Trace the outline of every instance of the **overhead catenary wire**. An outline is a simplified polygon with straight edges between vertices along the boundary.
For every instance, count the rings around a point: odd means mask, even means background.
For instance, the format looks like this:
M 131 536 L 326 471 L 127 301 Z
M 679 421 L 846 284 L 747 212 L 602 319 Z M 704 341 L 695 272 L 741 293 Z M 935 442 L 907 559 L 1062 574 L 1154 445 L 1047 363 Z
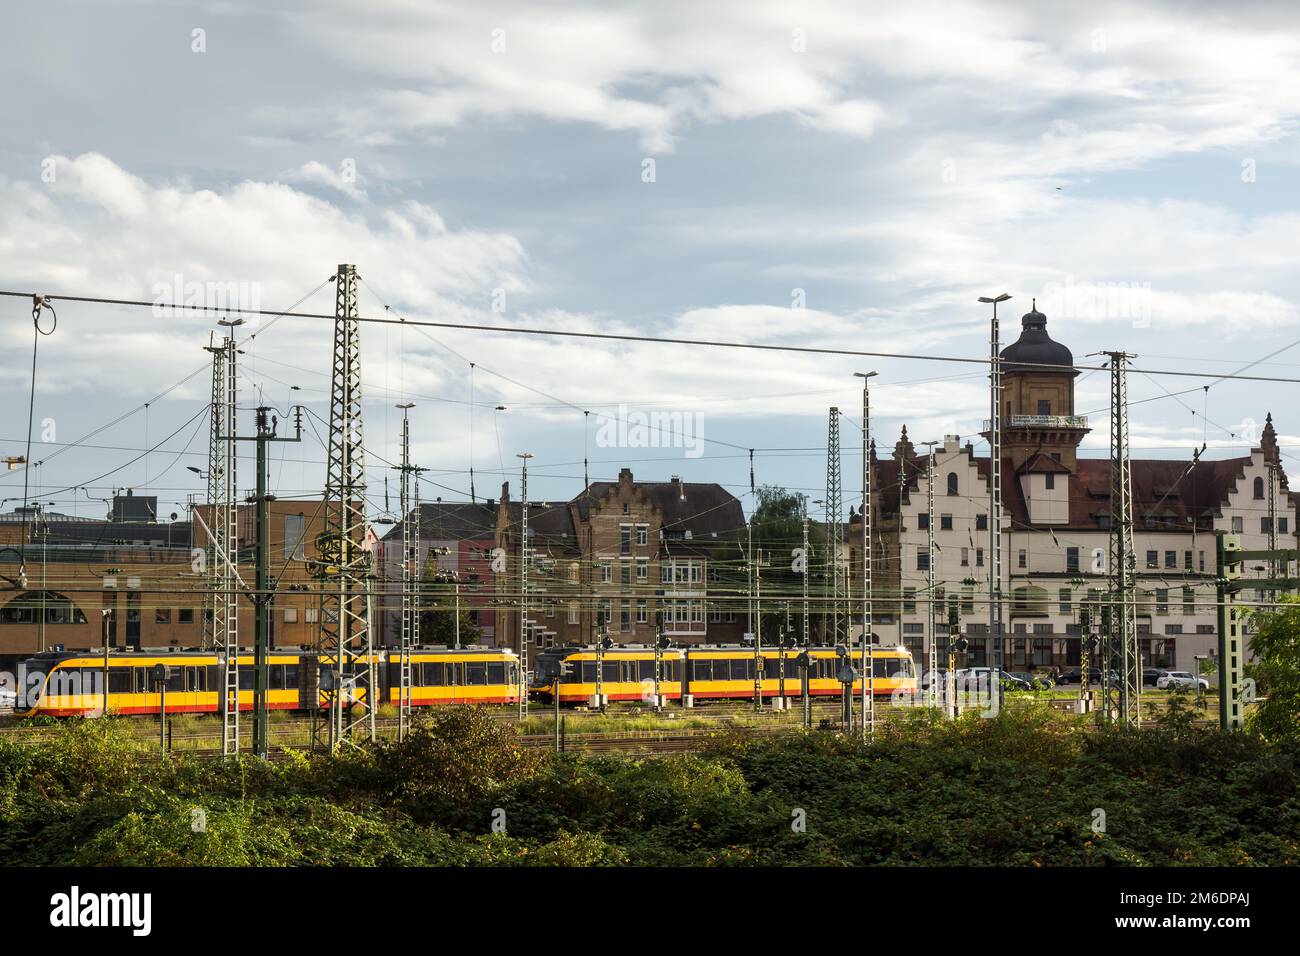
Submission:
M 669 345 L 856 357 L 865 357 L 987 365 L 991 361 L 985 358 L 733 341 L 540 328 L 525 326 L 496 326 L 477 323 L 356 316 L 355 322 L 384 325 L 404 325 L 415 328 L 437 328 L 511 335 L 529 335 Z M 45 298 L 58 301 L 186 311 L 196 311 L 334 321 L 333 313 L 296 312 L 292 309 L 276 311 L 235 306 L 219 307 L 197 304 L 161 304 L 151 301 L 87 295 L 47 294 Z M 1129 370 L 1143 374 L 1212 379 L 1219 381 L 1234 380 L 1300 384 L 1300 378 L 1164 369 L 1134 369 Z M 1003 370 L 1048 370 L 1105 371 L 1105 366 L 1018 362 L 1008 362 Z M 1300 344 L 1300 339 L 1272 352 L 1262 360 L 1250 363 L 1242 368 L 1247 369 Z M 31 298 L 33 293 L 0 289 L 0 296 Z

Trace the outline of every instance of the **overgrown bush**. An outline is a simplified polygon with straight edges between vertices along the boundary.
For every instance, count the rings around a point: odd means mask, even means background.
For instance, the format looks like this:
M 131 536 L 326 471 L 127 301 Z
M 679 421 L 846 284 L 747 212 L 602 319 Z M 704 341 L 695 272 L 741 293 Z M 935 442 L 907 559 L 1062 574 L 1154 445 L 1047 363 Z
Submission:
M 708 752 L 647 759 L 550 753 L 523 748 L 509 726 L 472 707 L 438 710 L 404 741 L 331 757 L 300 755 L 266 764 L 245 757 L 232 761 L 181 755 L 148 759 L 129 747 L 128 720 L 67 722 L 51 742 L 23 745 L 0 739 L 0 855 L 9 863 L 101 865 L 918 865 L 1231 865 L 1300 863 L 1299 744 L 1248 734 L 1227 735 L 1193 726 L 1187 709 L 1175 703 L 1155 725 L 1136 731 L 1028 709 L 951 721 L 920 714 L 882 724 L 874 743 L 821 731 L 762 739 L 739 732 L 718 739 Z

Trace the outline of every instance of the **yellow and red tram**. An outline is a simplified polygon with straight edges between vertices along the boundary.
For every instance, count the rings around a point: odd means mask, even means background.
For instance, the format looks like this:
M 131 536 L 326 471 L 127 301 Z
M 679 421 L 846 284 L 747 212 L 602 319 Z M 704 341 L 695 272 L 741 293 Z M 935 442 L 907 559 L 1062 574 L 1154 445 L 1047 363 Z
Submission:
M 752 646 L 701 645 L 658 650 L 659 671 L 658 694 L 668 700 L 679 700 L 687 694 L 695 701 L 755 697 L 755 667 L 761 667 L 761 693 L 765 700 L 778 697 L 797 698 L 803 694 L 803 673 L 797 661 L 804 648 L 771 648 L 756 653 Z M 589 703 L 597 696 L 596 667 L 601 666 L 600 692 L 609 700 L 652 700 L 655 693 L 655 648 L 631 645 L 599 649 L 591 645 L 548 649 L 539 656 L 536 675 L 529 692 L 537 699 L 550 704 L 558 691 L 561 704 Z M 899 692 L 915 693 L 918 681 L 910 652 L 902 646 L 876 646 L 872 653 L 872 694 L 881 699 Z M 844 686 L 838 677 L 842 663 L 837 647 L 807 647 L 811 664 L 808 679 L 810 697 L 840 696 Z M 854 669 L 861 671 L 861 650 L 855 648 L 850 655 Z M 852 684 L 854 694 L 862 694 L 863 679 L 860 672 Z M 567 665 L 565 676 L 556 681 L 561 664 Z
M 145 649 L 137 651 L 112 651 L 106 660 L 101 652 L 44 652 L 19 665 L 17 711 L 26 716 L 91 716 L 103 713 L 106 687 L 108 713 L 128 715 L 159 714 L 163 696 L 153 677 L 155 665 L 167 665 L 166 701 L 167 713 L 216 713 L 221 704 L 222 659 L 213 650 Z M 412 705 L 518 703 L 520 682 L 517 655 L 505 649 L 424 647 L 412 651 Z M 306 710 L 327 705 L 328 695 L 320 690 L 319 668 L 331 666 L 332 658 L 305 651 L 274 650 L 268 656 L 268 708 L 286 710 Z M 400 696 L 400 663 L 396 651 L 371 655 L 378 700 L 396 705 Z M 253 654 L 242 648 L 238 658 L 238 695 L 240 710 L 252 710 L 254 691 Z M 367 694 L 363 681 L 354 699 L 364 702 Z

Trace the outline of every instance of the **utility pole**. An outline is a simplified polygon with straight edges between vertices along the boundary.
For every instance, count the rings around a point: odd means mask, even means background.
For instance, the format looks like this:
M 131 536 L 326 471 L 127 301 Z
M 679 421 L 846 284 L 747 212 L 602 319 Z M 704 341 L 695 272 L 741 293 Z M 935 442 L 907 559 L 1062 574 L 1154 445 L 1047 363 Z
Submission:
M 1103 694 L 1107 719 L 1118 717 L 1126 724 L 1137 727 L 1141 722 L 1140 696 L 1142 687 L 1142 672 L 1136 623 L 1135 555 L 1133 545 L 1133 521 L 1126 368 L 1133 355 L 1119 350 L 1100 353 L 1108 357 L 1111 371 L 1111 408 L 1110 565 L 1108 569 L 1112 607 L 1102 674 Z M 1114 689 L 1109 677 L 1110 662 L 1115 658 L 1117 646 L 1121 665 L 1120 686 Z
M 935 675 L 937 656 L 937 621 L 935 573 L 934 506 L 935 441 L 922 442 L 930 447 L 927 459 L 927 625 L 926 656 L 931 675 L 927 690 L 927 707 L 938 707 L 938 696 L 935 684 Z
M 874 701 L 874 653 L 871 544 L 872 480 L 870 456 L 870 424 L 869 379 L 878 373 L 854 373 L 863 379 L 862 415 L 862 491 L 861 510 L 862 532 L 861 546 L 862 562 L 862 618 L 863 622 L 861 655 L 863 672 L 861 718 L 863 739 L 874 739 L 875 722 Z
M 838 562 L 840 544 L 840 521 L 843 510 L 839 426 L 839 407 L 830 407 L 828 418 L 828 436 L 825 509 L 826 508 L 828 577 L 826 583 L 826 598 L 829 605 L 830 625 L 829 643 L 833 645 L 839 643 L 841 626 L 841 597 Z
M 411 730 L 413 715 L 412 651 L 419 643 L 422 570 L 420 563 L 420 514 L 418 469 L 410 463 L 410 433 L 409 410 L 415 406 L 412 402 L 395 406 L 403 411 L 400 474 L 400 507 L 402 515 L 402 588 L 399 651 L 399 740 L 405 740 Z
M 329 749 L 375 741 L 376 689 L 371 609 L 373 572 L 370 552 L 366 548 L 366 488 L 356 265 L 341 264 L 334 277 L 336 297 L 332 359 L 330 423 L 324 508 L 325 528 L 319 540 L 322 601 L 319 644 L 320 664 L 335 671 L 329 686 Z M 350 701 L 360 701 L 364 692 L 364 715 L 354 718 Z
M 751 501 L 751 511 L 747 525 L 747 632 L 752 639 L 756 636 L 754 614 L 755 574 L 753 548 L 753 526 L 758 505 L 755 486 L 753 456 L 753 449 L 749 449 L 749 477 Z
M 266 760 L 268 753 L 268 732 L 269 710 L 267 704 L 271 606 L 274 602 L 275 583 L 270 580 L 269 503 L 273 499 L 268 490 L 268 461 L 267 446 L 274 442 L 301 442 L 301 406 L 294 406 L 295 437 L 278 437 L 276 433 L 277 421 L 266 406 L 256 409 L 256 434 L 252 436 L 232 436 L 234 441 L 252 441 L 256 443 L 256 523 L 255 588 L 251 595 L 254 611 L 254 687 L 252 748 L 254 756 Z
M 520 719 L 525 718 L 527 707 L 527 687 L 528 633 L 529 629 L 528 584 L 530 552 L 528 519 L 529 505 L 527 482 L 527 461 L 533 457 L 532 453 L 523 452 L 515 456 L 522 459 L 520 573 L 520 599 L 519 668 L 520 676 L 518 710 Z
M 991 648 L 990 665 L 1001 671 L 1003 651 L 1002 558 L 1001 430 L 1002 372 L 1000 349 L 1000 333 L 997 305 L 1012 298 L 1009 294 L 1004 293 L 994 297 L 980 297 L 979 302 L 993 305 L 990 342 L 990 411 L 989 432 L 990 454 L 989 483 L 989 625 Z
M 802 515 L 802 539 L 803 569 L 801 585 L 802 591 L 802 625 L 801 636 L 804 646 L 811 646 L 809 631 L 810 618 L 809 611 L 809 581 L 811 570 L 811 559 L 809 551 L 809 522 L 806 496 L 800 495 Z
M 207 572 L 209 620 L 206 624 L 205 643 L 217 653 L 219 665 L 218 709 L 222 720 L 222 753 L 227 756 L 236 754 L 239 746 L 238 603 L 236 593 L 238 553 L 237 506 L 235 501 L 236 447 L 233 438 L 236 431 L 237 372 L 236 365 L 237 351 L 232 330 L 244 320 L 221 320 L 232 332 L 222 337 L 220 345 L 210 344 L 205 347 L 212 357 L 209 458 L 207 474 L 208 526 Z

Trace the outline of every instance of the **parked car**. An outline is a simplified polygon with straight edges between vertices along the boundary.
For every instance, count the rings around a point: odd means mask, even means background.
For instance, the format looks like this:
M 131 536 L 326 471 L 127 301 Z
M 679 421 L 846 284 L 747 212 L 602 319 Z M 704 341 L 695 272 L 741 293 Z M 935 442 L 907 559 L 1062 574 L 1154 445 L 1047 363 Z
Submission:
M 1079 685 L 1081 673 L 1079 668 L 1071 668 L 1063 672 L 1057 682 L 1058 687 L 1068 684 Z M 1089 668 L 1089 686 L 1094 689 L 1101 685 L 1102 674 L 1099 668 Z M 1110 680 L 1114 683 L 1118 683 L 1121 679 L 1119 673 L 1113 670 L 1110 673 Z
M 1040 675 L 1027 672 L 1009 672 L 1004 675 L 1004 679 L 1009 678 L 1022 682 L 1027 690 L 1044 690 L 1054 688 L 1054 682 L 1052 678 L 1045 674 Z
M 1144 686 L 1149 686 L 1156 687 L 1160 677 L 1170 673 L 1167 669 L 1162 668 L 1148 667 L 1143 670 L 1143 682 Z
M 1177 671 L 1170 671 L 1161 676 L 1158 680 L 1156 685 L 1158 689 L 1167 690 L 1195 690 L 1199 688 L 1208 691 L 1209 683 L 1207 679 L 1193 675 L 1189 672 Z

